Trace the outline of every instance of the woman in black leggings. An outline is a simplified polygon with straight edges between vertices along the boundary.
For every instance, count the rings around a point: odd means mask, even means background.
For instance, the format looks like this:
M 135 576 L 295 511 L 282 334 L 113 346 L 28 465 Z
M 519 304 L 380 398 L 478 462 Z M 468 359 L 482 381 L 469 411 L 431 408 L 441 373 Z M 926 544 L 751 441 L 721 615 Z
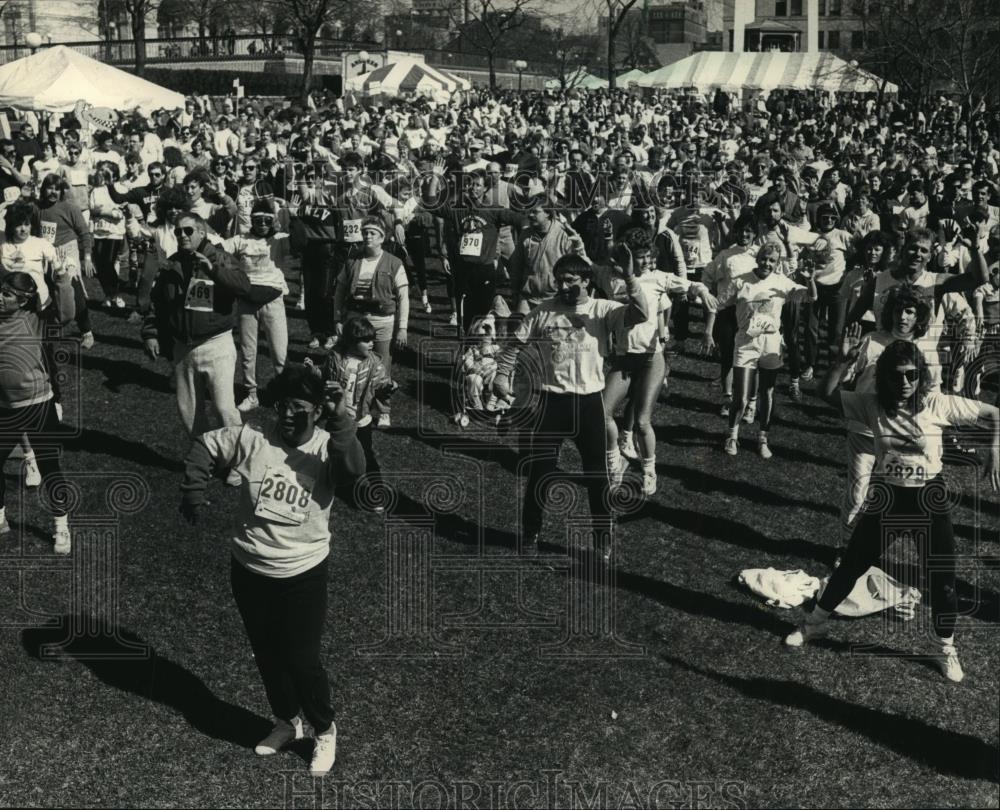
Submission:
M 804 624 L 785 639 L 787 646 L 798 646 L 827 634 L 829 617 L 871 565 L 878 563 L 885 547 L 908 534 L 917 542 L 924 571 L 928 557 L 934 557 L 934 571 L 927 574 L 932 616 L 938 647 L 934 656 L 945 678 L 958 683 L 964 676 L 954 643 L 957 608 L 955 585 L 955 545 L 948 493 L 942 475 L 942 429 L 988 422 L 992 432 L 991 455 L 984 474 L 996 491 L 1000 491 L 1000 409 L 974 400 L 929 392 L 933 381 L 921 352 L 912 342 L 895 341 L 887 347 L 876 363 L 875 393 L 857 393 L 835 390 L 829 399 L 849 420 L 869 426 L 874 435 L 876 461 L 865 509 L 851 536 L 845 556 Z M 841 377 L 847 365 L 855 361 L 855 348 L 830 373 Z

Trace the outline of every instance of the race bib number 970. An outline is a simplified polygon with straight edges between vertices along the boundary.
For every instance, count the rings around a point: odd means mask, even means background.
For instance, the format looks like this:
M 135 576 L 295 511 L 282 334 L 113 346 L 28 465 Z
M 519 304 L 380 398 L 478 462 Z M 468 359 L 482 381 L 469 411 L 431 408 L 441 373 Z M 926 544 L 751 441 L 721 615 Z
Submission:
M 480 232 L 471 232 L 463 234 L 460 244 L 460 256 L 480 257 L 482 255 L 483 241 L 483 234 Z
M 268 466 L 260 486 L 254 515 L 268 520 L 291 523 L 297 525 L 303 523 L 307 516 L 311 497 L 312 479 L 300 474 L 294 479 L 288 477 L 283 470 Z
M 192 278 L 188 286 L 184 308 L 191 311 L 211 312 L 214 308 L 214 280 L 199 278 Z

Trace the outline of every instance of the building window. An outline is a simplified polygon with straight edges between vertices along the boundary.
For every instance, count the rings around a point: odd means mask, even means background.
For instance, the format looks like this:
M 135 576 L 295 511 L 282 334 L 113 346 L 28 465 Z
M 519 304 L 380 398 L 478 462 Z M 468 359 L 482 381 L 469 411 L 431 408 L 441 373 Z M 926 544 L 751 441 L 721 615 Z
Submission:
M 790 10 L 791 16 L 802 16 L 802 0 L 791 0 Z
M 817 31 L 817 44 L 818 48 L 822 50 L 826 48 L 826 31 L 822 30 Z
M 828 8 L 829 16 L 840 17 L 842 12 L 842 0 L 828 0 Z
M 837 50 L 840 46 L 840 31 L 836 30 L 828 31 L 827 46 L 829 50 Z
M 827 0 L 818 0 L 818 12 L 819 16 L 826 16 L 827 12 Z
M 864 31 L 851 31 L 851 48 L 854 50 L 864 50 Z
M 783 17 L 788 15 L 788 7 L 787 0 L 775 0 L 775 16 Z

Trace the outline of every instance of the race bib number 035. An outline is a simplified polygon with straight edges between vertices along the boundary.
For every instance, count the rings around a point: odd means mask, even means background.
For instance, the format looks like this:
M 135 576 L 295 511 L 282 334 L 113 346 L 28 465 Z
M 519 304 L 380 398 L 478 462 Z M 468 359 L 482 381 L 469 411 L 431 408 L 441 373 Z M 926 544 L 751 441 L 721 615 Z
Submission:
M 55 245 L 57 226 L 55 222 L 41 222 L 41 236 L 52 245 Z
M 255 511 L 255 515 L 264 519 L 298 525 L 304 522 L 308 514 L 312 488 L 315 483 L 312 479 L 300 474 L 294 479 L 288 477 L 283 470 L 268 466 L 260 486 Z
M 192 278 L 187 289 L 184 308 L 192 311 L 211 312 L 214 308 L 214 280 L 198 278 Z
M 482 255 L 483 241 L 483 234 L 480 232 L 471 232 L 463 234 L 460 244 L 460 256 L 480 257 Z

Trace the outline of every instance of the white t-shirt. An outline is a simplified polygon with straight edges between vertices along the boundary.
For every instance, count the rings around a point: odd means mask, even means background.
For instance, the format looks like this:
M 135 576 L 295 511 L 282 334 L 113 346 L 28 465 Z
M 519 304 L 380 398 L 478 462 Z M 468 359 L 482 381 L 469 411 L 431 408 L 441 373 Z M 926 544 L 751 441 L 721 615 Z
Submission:
M 942 472 L 942 429 L 948 427 L 972 426 L 976 424 L 981 406 L 978 401 L 962 397 L 932 393 L 927 396 L 922 410 L 914 415 L 902 411 L 892 418 L 880 409 L 875 393 L 840 392 L 845 415 L 849 422 L 863 423 L 873 434 L 876 459 L 875 475 L 896 486 L 909 487 L 922 486 Z
M 24 272 L 30 274 L 37 285 L 41 306 L 45 307 L 50 300 L 50 296 L 44 273 L 46 260 L 58 268 L 59 260 L 53 245 L 43 238 L 29 236 L 24 242 L 16 244 L 6 240 L 0 248 L 0 264 L 6 272 Z
M 765 335 L 779 335 L 781 327 L 781 310 L 786 301 L 804 297 L 808 291 L 806 287 L 777 272 L 773 272 L 762 281 L 754 274 L 740 277 L 733 280 L 727 297 L 718 299 L 719 308 L 735 303 L 739 331 L 737 337 L 737 343 L 747 339 L 752 339 Z
M 288 291 L 284 273 L 290 263 L 291 251 L 286 233 L 277 233 L 269 239 L 250 236 L 236 236 L 222 243 L 226 252 L 234 254 L 240 261 L 240 266 L 253 284 L 273 287 L 282 290 L 286 295 Z
M 371 296 L 372 285 L 379 258 L 364 258 L 361 260 L 355 296 L 367 298 Z
M 588 299 L 583 305 L 569 306 L 555 298 L 543 302 L 526 316 L 516 330 L 515 336 L 521 343 L 534 342 L 539 355 L 543 381 L 541 387 L 548 392 L 563 394 L 588 394 L 602 391 L 605 383 L 604 370 L 604 359 L 610 352 L 610 336 L 619 328 L 624 317 L 625 307 L 621 303 L 600 299 Z

